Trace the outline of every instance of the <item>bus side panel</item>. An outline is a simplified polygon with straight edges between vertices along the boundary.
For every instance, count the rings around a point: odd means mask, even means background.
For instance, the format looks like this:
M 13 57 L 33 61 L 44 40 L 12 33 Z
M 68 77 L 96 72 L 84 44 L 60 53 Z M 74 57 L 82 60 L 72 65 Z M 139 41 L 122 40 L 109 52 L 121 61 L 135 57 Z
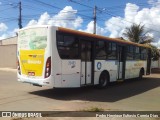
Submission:
M 97 84 L 99 84 L 99 79 L 101 72 L 105 70 L 109 72 L 110 82 L 116 81 L 117 79 L 117 66 L 116 62 L 118 61 L 114 60 L 95 60 L 95 64 L 94 67 L 95 65 L 94 72 L 95 70 L 94 75 L 95 75 L 94 78 L 94 82 L 95 86 Z
M 56 89 L 56 87 L 62 87 L 61 78 L 62 80 L 61 76 L 62 78 L 61 74 L 62 76 L 62 63 L 58 53 L 57 47 L 56 36 L 56 29 L 54 28 L 52 28 L 51 32 L 52 30 L 52 35 L 51 39 L 52 37 L 51 42 L 52 40 L 51 45 L 52 49 L 51 47 L 52 51 L 51 49 L 52 53 L 52 57 L 51 55 L 52 63 L 53 63 L 52 66 L 52 73 L 53 79 L 54 83 L 53 81 L 53 85 Z
M 80 65 L 81 61 L 79 60 L 62 60 L 62 86 L 63 88 L 68 87 L 80 87 Z
M 126 75 L 125 73 L 125 79 L 127 79 L 139 77 L 139 73 L 141 68 L 144 68 L 144 71 L 146 71 L 146 61 L 139 60 L 139 61 L 132 60 L 128 60 L 127 62 L 126 60 L 126 67 L 125 71 Z

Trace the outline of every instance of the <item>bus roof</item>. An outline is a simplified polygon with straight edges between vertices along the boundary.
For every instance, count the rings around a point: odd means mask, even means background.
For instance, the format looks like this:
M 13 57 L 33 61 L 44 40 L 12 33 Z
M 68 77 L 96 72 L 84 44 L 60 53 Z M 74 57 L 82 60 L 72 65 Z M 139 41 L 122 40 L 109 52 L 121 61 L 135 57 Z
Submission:
M 59 31 L 72 34 L 83 36 L 88 37 L 100 39 L 105 40 L 116 42 L 124 44 L 135 45 L 135 46 L 144 47 L 150 48 L 148 45 L 135 43 L 130 41 L 123 40 L 116 38 L 111 38 L 104 36 L 93 34 L 80 31 L 70 29 L 66 28 L 58 27 L 58 31 Z

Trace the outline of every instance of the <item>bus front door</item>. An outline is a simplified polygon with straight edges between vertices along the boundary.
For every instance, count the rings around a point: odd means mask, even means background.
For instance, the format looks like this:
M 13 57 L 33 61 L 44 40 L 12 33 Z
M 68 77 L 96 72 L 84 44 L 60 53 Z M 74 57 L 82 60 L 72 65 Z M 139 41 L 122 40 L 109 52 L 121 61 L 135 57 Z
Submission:
M 81 53 L 80 51 L 81 55 L 81 83 L 82 87 L 84 85 L 91 84 L 91 80 L 92 74 L 91 75 L 92 69 L 92 64 L 91 57 L 92 49 L 92 45 L 90 41 L 81 41 Z

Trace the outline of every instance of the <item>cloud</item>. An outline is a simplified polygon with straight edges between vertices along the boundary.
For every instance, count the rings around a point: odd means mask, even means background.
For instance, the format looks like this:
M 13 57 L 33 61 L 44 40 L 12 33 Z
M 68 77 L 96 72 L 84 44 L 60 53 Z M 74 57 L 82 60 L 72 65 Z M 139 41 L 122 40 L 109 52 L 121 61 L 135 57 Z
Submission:
M 94 30 L 93 25 L 94 23 L 93 22 L 95 21 L 91 21 L 91 23 L 90 21 L 86 27 L 86 29 L 82 30 L 84 29 L 79 29 L 79 31 L 85 31 L 83 32 L 93 33 Z M 96 25 L 96 34 L 103 35 L 108 31 L 104 28 L 102 27 L 100 27 L 97 23 Z
M 16 32 L 20 29 L 16 28 L 15 29 L 11 31 L 7 31 L 0 36 L 0 40 L 5 39 L 7 38 L 16 36 Z
M 149 32 L 148 34 L 150 34 L 154 39 L 156 46 L 160 47 L 160 26 L 160 8 L 159 10 L 160 4 L 159 6 L 160 1 L 151 0 L 147 2 L 154 4 L 154 5 L 151 6 L 151 8 L 146 8 L 140 9 L 136 4 L 128 3 L 127 2 L 126 7 L 124 13 L 124 17 L 113 17 L 106 21 L 105 24 L 107 30 L 110 31 L 110 37 L 124 37 L 123 34 L 123 33 L 125 30 L 125 28 L 131 26 L 133 22 L 134 23 L 145 25 L 145 30 Z
M 0 23 L 0 32 L 3 32 L 7 30 L 8 28 L 6 24 L 2 23 Z
M 83 19 L 79 16 L 77 16 L 77 10 L 75 10 L 70 6 L 66 6 L 65 8 L 55 15 L 53 16 L 50 15 L 46 12 L 42 14 L 38 20 L 33 20 L 29 21 L 29 24 L 28 22 L 27 26 L 34 25 L 45 25 L 47 24 L 57 26 L 65 27 L 73 29 L 78 29 L 76 28 L 81 27 L 82 22 L 83 24 Z
M 0 36 L 0 40 L 5 39 L 11 37 L 16 36 L 16 32 L 18 31 L 18 28 L 13 29 L 15 30 L 8 31 L 8 26 L 6 24 L 2 23 L 0 23 L 0 34 L 1 32 Z

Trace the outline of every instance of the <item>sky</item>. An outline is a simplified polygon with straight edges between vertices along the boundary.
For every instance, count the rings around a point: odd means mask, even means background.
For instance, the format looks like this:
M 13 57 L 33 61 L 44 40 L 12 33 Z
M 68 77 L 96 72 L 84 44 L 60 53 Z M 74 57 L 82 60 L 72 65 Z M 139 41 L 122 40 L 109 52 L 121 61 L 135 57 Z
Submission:
M 123 35 L 126 27 L 130 27 L 133 23 L 140 24 L 145 26 L 145 30 L 149 36 L 153 37 L 155 42 L 151 43 L 159 48 L 160 48 L 160 0 L 21 0 L 22 6 L 22 26 L 24 27 L 36 25 L 46 25 L 46 24 L 68 28 L 86 32 L 93 33 L 93 11 L 95 6 L 97 7 L 96 14 L 97 18 L 96 29 L 96 34 L 115 38 L 120 37 L 124 37 Z M 0 40 L 10 37 L 15 36 L 19 28 L 18 24 L 19 10 L 19 4 L 20 0 L 0 0 Z

